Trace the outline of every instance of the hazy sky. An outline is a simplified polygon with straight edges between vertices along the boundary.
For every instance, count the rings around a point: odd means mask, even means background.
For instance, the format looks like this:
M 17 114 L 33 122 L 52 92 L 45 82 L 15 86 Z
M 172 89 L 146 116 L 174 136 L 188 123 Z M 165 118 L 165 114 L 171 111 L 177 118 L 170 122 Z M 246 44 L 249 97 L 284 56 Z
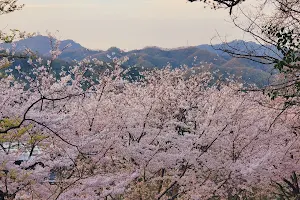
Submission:
M 43 34 L 47 31 L 54 33 L 58 30 L 57 36 L 61 39 L 72 39 L 88 48 L 95 49 L 106 49 L 112 46 L 116 46 L 125 50 L 141 48 L 148 46 L 155 46 L 171 48 L 189 45 L 197 45 L 206 43 L 210 43 L 211 39 L 219 33 L 221 36 L 225 36 L 229 39 L 243 39 L 243 34 L 231 24 L 229 19 L 228 10 L 221 10 L 215 11 L 208 8 L 204 9 L 204 4 L 200 3 L 190 3 L 185 0 L 19 0 L 19 3 L 25 3 L 23 10 L 6 15 L 0 16 L 0 28 L 6 30 L 13 28 L 34 32 L 38 31 Z M 214 43 L 221 41 L 218 39 L 213 39 Z

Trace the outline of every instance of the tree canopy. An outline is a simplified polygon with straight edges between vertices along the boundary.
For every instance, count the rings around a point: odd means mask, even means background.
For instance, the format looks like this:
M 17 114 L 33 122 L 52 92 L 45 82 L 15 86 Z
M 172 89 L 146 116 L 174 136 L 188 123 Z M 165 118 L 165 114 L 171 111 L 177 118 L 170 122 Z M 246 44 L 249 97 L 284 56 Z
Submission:
M 252 16 L 242 13 L 251 22 L 239 24 L 238 17 L 232 9 L 242 1 L 212 1 L 212 5 L 228 7 L 234 23 L 243 30 L 251 35 L 265 47 L 264 51 L 255 51 L 249 47 L 243 50 L 228 46 L 223 50 L 235 56 L 252 59 L 258 62 L 270 62 L 280 73 L 277 77 L 277 84 L 264 89 L 271 95 L 270 99 L 259 91 L 253 90 L 245 91 L 242 85 L 229 78 L 225 82 L 215 78 L 214 74 L 197 67 L 166 68 L 143 71 L 142 78 L 132 81 L 125 79 L 124 75 L 128 70 L 121 67 L 129 58 L 110 56 L 114 65 L 95 59 L 87 58 L 63 67 L 57 75 L 53 70 L 53 64 L 64 49 L 60 49 L 60 41 L 50 35 L 51 56 L 47 58 L 33 56 L 26 58 L 34 76 L 30 76 L 23 71 L 21 64 L 9 69 L 16 73 L 8 73 L 0 79 L 0 199 L 59 199 L 86 200 L 101 199 L 109 200 L 116 199 L 154 199 L 163 200 L 186 199 L 280 199 L 293 198 L 299 195 L 298 179 L 295 171 L 299 173 L 299 137 L 300 131 L 299 90 L 299 31 L 298 4 L 291 0 L 275 0 L 277 12 L 265 21 L 267 13 Z M 3 1 L 3 15 L 16 10 L 16 1 Z M 15 56 L 15 51 L 5 48 L 3 59 Z M 285 184 L 276 184 L 284 176 L 292 174 L 291 181 L 284 179 Z M 16 38 L 5 36 L 3 41 L 11 42 Z M 278 187 L 279 195 L 270 184 L 270 180 Z M 263 11 L 266 1 L 258 11 Z M 85 75 L 93 71 L 93 76 Z M 22 33 L 17 30 L 11 30 L 15 33 Z M 282 16 L 279 20 L 273 16 Z M 274 54 L 265 51 L 270 49 Z M 274 49 L 267 45 L 274 45 Z

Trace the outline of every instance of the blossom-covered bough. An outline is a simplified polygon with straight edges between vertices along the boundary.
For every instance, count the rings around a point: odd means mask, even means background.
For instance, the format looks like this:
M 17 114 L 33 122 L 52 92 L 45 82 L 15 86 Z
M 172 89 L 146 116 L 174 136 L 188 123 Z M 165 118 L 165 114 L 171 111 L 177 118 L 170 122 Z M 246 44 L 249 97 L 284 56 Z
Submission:
M 250 191 L 256 188 L 265 189 L 269 182 L 298 169 L 298 112 L 297 108 L 283 109 L 284 102 L 279 99 L 272 101 L 258 93 L 252 92 L 245 93 L 239 91 L 241 86 L 234 82 L 220 83 L 208 72 L 197 73 L 197 69 L 181 68 L 173 69 L 169 67 L 141 72 L 143 78 L 136 81 L 129 80 L 125 75 L 128 70 L 121 67 L 126 58 L 114 59 L 114 64 L 105 64 L 101 61 L 85 59 L 74 66 L 66 66 L 57 77 L 51 64 L 61 53 L 57 40 L 53 40 L 52 57 L 47 60 L 40 58 L 28 60 L 32 68 L 31 76 L 22 72 L 22 66 L 17 66 L 13 69 L 21 75 L 15 77 L 8 71 L 6 76 L 0 80 L 0 146 L 2 150 L 0 158 L 0 196 L 5 199 L 13 198 L 28 199 L 173 199 L 207 199 L 215 195 L 224 197 L 241 189 Z M 35 155 L 29 154 L 28 159 L 19 160 L 22 149 L 18 152 L 12 152 L 2 144 L 14 144 L 20 142 L 31 152 L 38 146 L 42 153 Z

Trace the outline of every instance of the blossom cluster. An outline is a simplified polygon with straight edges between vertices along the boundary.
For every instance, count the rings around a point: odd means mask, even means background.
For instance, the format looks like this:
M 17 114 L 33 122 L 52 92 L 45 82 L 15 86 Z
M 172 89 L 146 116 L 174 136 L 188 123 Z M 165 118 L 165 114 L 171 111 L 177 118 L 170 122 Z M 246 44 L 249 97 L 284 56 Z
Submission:
M 0 146 L 1 150 L 0 163 L 0 190 L 9 196 L 36 199 L 89 199 L 122 197 L 126 199 L 138 199 L 140 195 L 148 195 L 148 199 L 168 199 L 174 197 L 185 199 L 207 199 L 214 194 L 226 196 L 228 191 L 235 188 L 250 189 L 255 186 L 264 188 L 271 179 L 279 179 L 281 174 L 286 174 L 299 169 L 297 157 L 299 153 L 297 143 L 299 134 L 297 130 L 298 114 L 296 108 L 282 111 L 283 102 L 279 100 L 271 101 L 261 94 L 252 92 L 240 92 L 240 85 L 232 82 L 226 84 L 213 80 L 213 76 L 208 72 L 194 73 L 198 69 L 181 68 L 173 69 L 169 67 L 141 72 L 143 78 L 135 81 L 124 78 L 125 71 L 120 65 L 124 59 L 116 60 L 110 69 L 104 67 L 102 62 L 95 59 L 81 61 L 75 66 L 65 68 L 58 77 L 54 75 L 51 66 L 52 60 L 45 62 L 41 58 L 34 60 L 29 60 L 34 76 L 23 74 L 21 65 L 15 68 L 27 82 L 18 81 L 11 75 L 0 80 Z M 29 154 L 27 159 L 20 160 L 18 153 L 9 151 L 3 144 L 21 142 L 28 150 L 38 147 L 42 152 L 33 156 Z M 52 52 L 52 59 L 56 59 L 61 52 L 55 48 Z M 49 177 L 50 173 L 55 173 L 55 182 L 50 182 Z M 87 71 L 95 72 L 91 77 L 85 75 Z M 83 87 L 87 81 L 89 87 Z M 95 66 L 101 69 L 96 71 Z

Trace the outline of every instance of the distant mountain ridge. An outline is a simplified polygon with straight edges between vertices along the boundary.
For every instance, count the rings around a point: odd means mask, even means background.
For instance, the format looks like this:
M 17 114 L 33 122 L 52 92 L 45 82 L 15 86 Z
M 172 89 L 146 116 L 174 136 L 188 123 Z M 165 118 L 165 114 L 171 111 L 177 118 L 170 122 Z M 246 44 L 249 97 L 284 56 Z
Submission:
M 48 55 L 51 49 L 50 42 L 50 38 L 46 36 L 39 35 L 33 37 L 22 40 L 15 42 L 17 51 L 23 51 L 27 48 L 31 49 L 32 51 L 37 52 L 42 55 Z M 64 48 L 66 45 L 71 44 L 71 47 L 68 48 L 68 50 L 80 50 L 85 48 L 80 45 L 72 40 L 62 40 L 60 44 L 60 49 Z M 5 48 L 11 48 L 12 46 L 11 44 L 3 43 L 1 45 L 0 43 L 0 47 Z
M 237 76 L 242 76 L 244 81 L 251 84 L 254 83 L 258 85 L 265 85 L 272 67 L 264 65 L 248 60 L 234 58 L 219 50 L 222 44 L 218 44 L 213 46 L 207 44 L 191 47 L 184 47 L 172 49 L 165 49 L 157 47 L 146 47 L 142 49 L 127 51 L 128 52 L 123 51 L 116 47 L 111 47 L 105 51 L 101 50 L 91 50 L 84 47 L 72 40 L 63 40 L 60 44 L 60 49 L 64 48 L 66 45 L 71 44 L 71 47 L 65 49 L 59 57 L 59 59 L 65 62 L 71 62 L 75 60 L 79 61 L 85 58 L 95 58 L 107 62 L 111 62 L 114 57 L 121 58 L 125 56 L 129 57 L 129 59 L 125 65 L 130 66 L 134 66 L 148 68 L 158 67 L 159 68 L 169 65 L 173 67 L 179 67 L 186 64 L 188 67 L 192 67 L 204 66 L 213 70 L 218 70 L 222 74 L 233 74 Z M 50 45 L 50 41 L 48 37 L 39 35 L 34 37 L 22 40 L 16 42 L 17 51 L 22 51 L 28 48 L 42 56 L 49 56 L 51 48 Z M 243 45 L 248 45 L 259 50 L 260 45 L 253 42 L 238 41 L 234 41 L 230 43 L 237 46 L 242 42 Z M 12 44 L 0 44 L 0 47 L 5 48 L 10 48 Z

